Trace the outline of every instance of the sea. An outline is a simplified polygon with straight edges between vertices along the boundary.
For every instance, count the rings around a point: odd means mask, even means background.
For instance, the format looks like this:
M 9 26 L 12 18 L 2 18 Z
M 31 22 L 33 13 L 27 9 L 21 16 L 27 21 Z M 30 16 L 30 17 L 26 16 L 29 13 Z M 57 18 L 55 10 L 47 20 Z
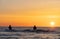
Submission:
M 9 30 L 8 27 L 0 27 L 0 39 L 60 39 L 60 27 L 56 27 L 53 29 L 49 27 L 39 27 L 38 26 L 37 31 L 33 31 L 33 28 L 31 27 L 12 27 L 12 30 Z

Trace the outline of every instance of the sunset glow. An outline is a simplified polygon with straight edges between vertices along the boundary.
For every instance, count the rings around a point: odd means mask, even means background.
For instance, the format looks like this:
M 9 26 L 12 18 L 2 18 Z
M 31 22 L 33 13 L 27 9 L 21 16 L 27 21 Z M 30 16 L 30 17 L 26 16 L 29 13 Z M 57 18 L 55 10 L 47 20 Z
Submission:
M 53 22 L 49 23 L 52 25 L 50 26 L 54 26 L 55 23 Z
M 53 27 L 55 26 L 55 22 L 51 22 L 50 24 L 52 28 Z
M 10 25 L 15 26 L 26 26 L 24 27 L 29 26 L 27 27 L 35 25 L 39 27 L 48 27 L 53 26 L 60 27 L 60 0 L 0 0 L 0 26 L 6 26 Z

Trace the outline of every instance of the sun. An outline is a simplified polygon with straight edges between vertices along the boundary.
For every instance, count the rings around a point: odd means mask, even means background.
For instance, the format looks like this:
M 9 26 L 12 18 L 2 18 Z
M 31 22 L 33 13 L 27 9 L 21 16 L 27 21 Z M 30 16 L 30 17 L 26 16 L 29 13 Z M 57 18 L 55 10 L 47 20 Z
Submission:
M 50 29 L 51 31 L 56 29 L 55 24 L 55 22 L 53 21 L 51 22 L 50 23 Z
M 50 22 L 51 27 L 54 27 L 55 23 L 56 22 Z

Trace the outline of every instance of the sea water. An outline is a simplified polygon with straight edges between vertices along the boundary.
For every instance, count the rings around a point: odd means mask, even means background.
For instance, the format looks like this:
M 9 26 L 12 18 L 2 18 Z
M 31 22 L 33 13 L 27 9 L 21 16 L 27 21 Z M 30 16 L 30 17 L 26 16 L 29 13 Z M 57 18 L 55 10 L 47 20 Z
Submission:
M 0 39 L 60 39 L 60 28 L 56 27 L 58 28 L 55 28 L 54 32 L 27 32 L 29 31 L 22 32 L 25 30 L 33 30 L 32 27 L 13 27 L 13 30 L 15 31 L 10 31 L 9 32 L 8 27 L 0 27 Z M 38 27 L 40 28 L 36 28 L 40 30 L 40 29 L 45 30 L 50 30 L 52 28 L 44 27 Z

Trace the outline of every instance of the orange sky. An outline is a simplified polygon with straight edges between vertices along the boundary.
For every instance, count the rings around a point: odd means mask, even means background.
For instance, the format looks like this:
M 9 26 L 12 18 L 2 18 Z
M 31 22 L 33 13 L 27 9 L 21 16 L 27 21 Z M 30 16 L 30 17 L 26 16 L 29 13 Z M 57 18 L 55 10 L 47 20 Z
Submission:
M 53 22 L 55 23 L 54 26 L 60 27 L 60 0 L 0 0 L 0 26 L 6 26 L 10 24 L 14 26 L 31 26 L 36 25 L 40 27 L 42 26 L 47 27 L 45 26 L 50 27 L 50 23 Z

